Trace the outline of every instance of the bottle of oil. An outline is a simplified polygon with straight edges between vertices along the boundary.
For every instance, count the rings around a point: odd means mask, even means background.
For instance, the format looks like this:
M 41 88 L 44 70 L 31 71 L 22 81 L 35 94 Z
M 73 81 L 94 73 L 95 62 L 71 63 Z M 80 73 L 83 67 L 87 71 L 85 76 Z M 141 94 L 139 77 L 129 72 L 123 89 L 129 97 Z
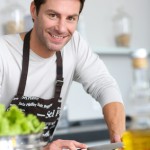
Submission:
M 129 129 L 125 132 L 124 132 L 122 140 L 124 144 L 124 150 L 150 150 L 150 129 Z
M 131 116 L 132 120 L 130 124 L 129 123 L 129 127 L 127 130 L 124 134 L 122 139 L 124 143 L 125 147 L 124 149 L 127 150 L 150 150 L 150 89 L 148 73 L 148 67 L 147 52 L 146 50 L 142 48 L 143 49 L 139 49 L 133 53 L 132 57 L 133 75 L 133 82 L 129 100 L 129 115 Z

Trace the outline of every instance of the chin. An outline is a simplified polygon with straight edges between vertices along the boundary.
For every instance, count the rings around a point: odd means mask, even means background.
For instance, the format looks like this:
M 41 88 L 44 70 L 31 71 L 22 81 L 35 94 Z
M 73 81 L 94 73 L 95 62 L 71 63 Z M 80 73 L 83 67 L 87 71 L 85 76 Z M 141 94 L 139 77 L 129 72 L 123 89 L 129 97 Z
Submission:
M 49 46 L 48 48 L 53 51 L 57 51 L 55 52 L 60 51 L 61 51 L 61 49 L 65 46 Z
M 62 48 L 55 48 L 49 47 L 48 49 L 51 51 L 56 52 L 61 51 Z

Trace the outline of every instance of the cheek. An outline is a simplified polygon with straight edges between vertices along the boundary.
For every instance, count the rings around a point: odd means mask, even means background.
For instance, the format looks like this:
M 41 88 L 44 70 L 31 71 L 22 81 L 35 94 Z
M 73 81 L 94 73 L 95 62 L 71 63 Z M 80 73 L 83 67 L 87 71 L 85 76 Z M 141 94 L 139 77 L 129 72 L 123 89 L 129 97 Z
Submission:
M 44 19 L 42 23 L 45 28 L 49 28 L 54 27 L 58 24 L 53 21 L 49 19 Z
M 77 24 L 73 24 L 75 25 L 71 25 L 69 28 L 70 32 L 73 33 L 74 33 L 74 32 L 77 28 Z
M 48 19 L 44 16 L 39 16 L 38 18 L 38 22 L 37 22 L 40 27 L 45 28 L 49 26 L 49 19 Z

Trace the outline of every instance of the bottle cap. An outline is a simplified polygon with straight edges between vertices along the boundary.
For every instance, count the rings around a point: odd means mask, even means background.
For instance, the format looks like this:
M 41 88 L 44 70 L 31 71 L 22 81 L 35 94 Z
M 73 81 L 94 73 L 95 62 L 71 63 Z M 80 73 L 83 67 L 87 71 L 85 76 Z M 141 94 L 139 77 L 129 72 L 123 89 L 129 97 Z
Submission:
M 147 56 L 148 54 L 146 49 L 142 48 L 141 48 L 139 49 L 138 49 L 132 53 L 132 57 L 133 59 L 132 64 L 134 68 L 147 68 L 148 66 Z
M 146 58 L 148 54 L 146 49 L 142 48 L 141 48 L 139 49 L 138 49 L 132 53 L 132 57 L 135 58 Z

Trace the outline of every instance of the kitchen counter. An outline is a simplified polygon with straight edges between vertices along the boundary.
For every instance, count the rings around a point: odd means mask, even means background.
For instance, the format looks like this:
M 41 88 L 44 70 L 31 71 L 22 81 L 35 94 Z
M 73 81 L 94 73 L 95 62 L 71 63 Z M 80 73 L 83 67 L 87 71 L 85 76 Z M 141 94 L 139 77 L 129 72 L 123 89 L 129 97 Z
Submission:
M 70 122 L 70 123 L 69 127 L 63 128 L 57 128 L 54 136 L 53 140 L 59 139 L 70 140 L 74 140 L 85 143 L 104 143 L 109 142 L 109 135 L 106 123 L 105 123 L 104 119 L 97 119 L 93 120 L 88 120 L 82 121 Z M 131 120 L 132 119 L 128 116 L 126 116 L 126 128 L 128 128 L 130 124 Z
M 103 119 L 96 119 L 98 120 L 83 121 L 75 122 L 71 122 L 69 127 L 65 128 L 60 128 L 56 129 L 56 131 L 53 140 L 60 139 L 65 139 L 74 140 L 85 143 L 90 142 L 100 141 L 104 141 L 109 139 L 109 135 L 106 124 L 105 123 Z

